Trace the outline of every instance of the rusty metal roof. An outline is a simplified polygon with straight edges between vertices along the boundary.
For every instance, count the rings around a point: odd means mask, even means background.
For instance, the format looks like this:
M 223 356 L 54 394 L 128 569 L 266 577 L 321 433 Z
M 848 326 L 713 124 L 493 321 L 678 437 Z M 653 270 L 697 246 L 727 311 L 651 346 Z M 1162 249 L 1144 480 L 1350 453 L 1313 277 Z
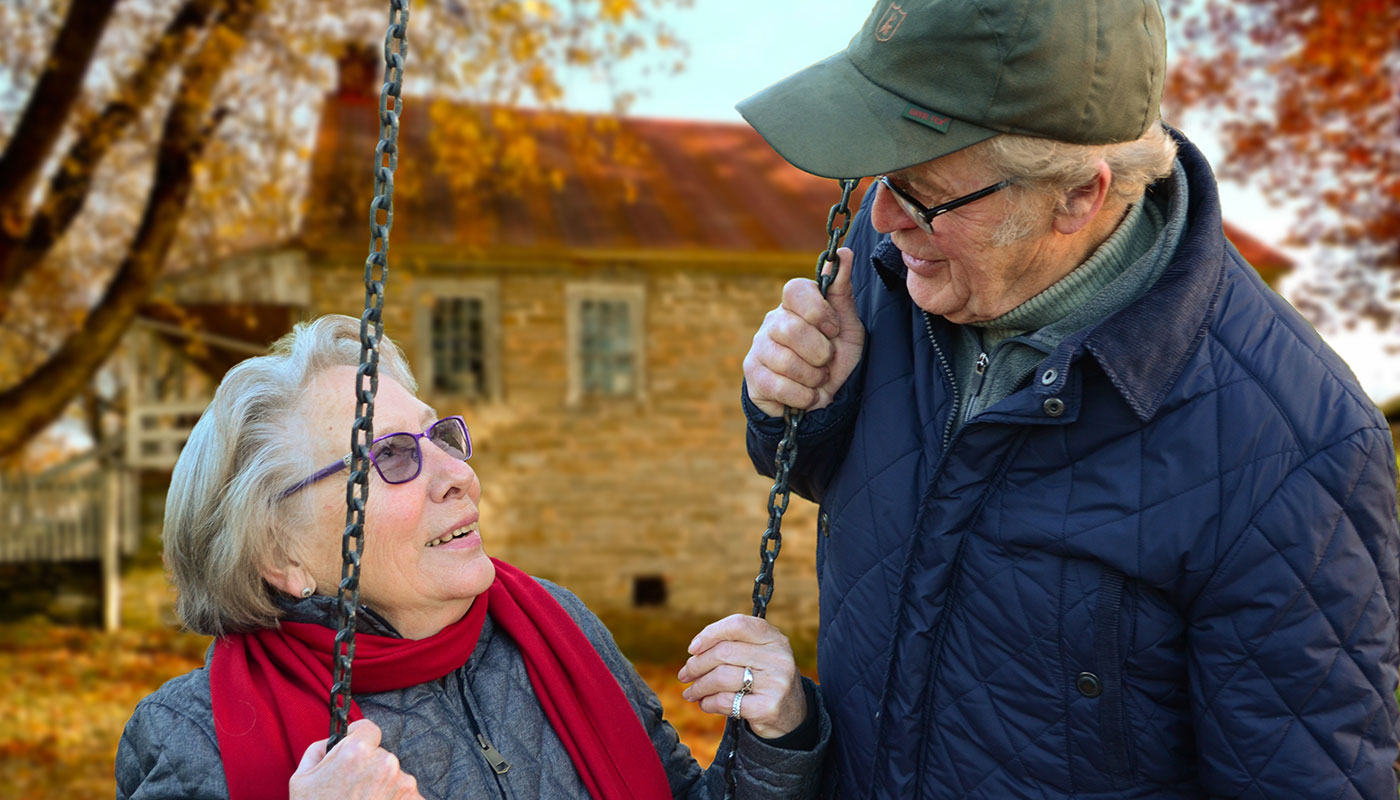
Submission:
M 823 248 L 827 212 L 840 195 L 837 182 L 808 175 L 785 163 L 749 126 L 728 123 L 615 117 L 620 133 L 630 139 L 637 157 L 624 164 L 597 161 L 582 168 L 560 129 L 534 128 L 542 170 L 558 170 L 562 182 L 521 188 L 500 179 L 478 181 L 468 192 L 454 191 L 451 178 L 435 167 L 427 103 L 409 99 L 402 114 L 392 247 L 460 245 L 484 248 L 631 251 L 710 251 L 754 253 L 817 253 Z M 376 101 L 341 93 L 327 98 L 314 157 L 309 207 L 301 239 L 312 246 L 342 239 L 359 245 L 367 239 L 372 160 L 377 137 Z M 531 111 L 492 109 L 492 113 L 509 113 L 528 126 L 540 117 Z M 853 196 L 852 209 L 857 208 L 864 186 Z M 475 114 L 478 110 L 462 105 L 460 114 Z
M 1226 237 L 1233 243 L 1240 253 L 1256 270 L 1267 283 L 1276 288 L 1279 279 L 1293 270 L 1294 263 L 1290 258 L 1225 220 L 1223 227 Z
M 747 124 L 624 117 L 603 117 L 634 144 L 636 157 L 625 164 L 594 160 L 584 165 L 560 129 L 550 129 L 545 115 L 523 109 L 490 109 L 535 132 L 541 170 L 557 170 L 563 181 L 522 188 L 496 175 L 460 192 L 438 164 L 430 138 L 429 101 L 408 98 L 402 115 L 393 236 L 394 250 L 466 246 L 483 251 L 600 251 L 612 253 L 703 252 L 762 254 L 816 254 L 825 244 L 823 232 L 830 205 L 840 196 L 836 182 L 807 174 L 786 163 Z M 362 247 L 367 238 L 372 156 L 377 140 L 377 98 L 343 88 L 326 99 L 314 157 L 309 208 L 301 240 L 314 248 L 336 242 Z M 1292 268 L 1289 258 L 1227 222 L 1225 234 L 1271 283 Z M 482 114 L 480 106 L 447 106 L 446 117 Z M 851 200 L 856 209 L 867 181 Z

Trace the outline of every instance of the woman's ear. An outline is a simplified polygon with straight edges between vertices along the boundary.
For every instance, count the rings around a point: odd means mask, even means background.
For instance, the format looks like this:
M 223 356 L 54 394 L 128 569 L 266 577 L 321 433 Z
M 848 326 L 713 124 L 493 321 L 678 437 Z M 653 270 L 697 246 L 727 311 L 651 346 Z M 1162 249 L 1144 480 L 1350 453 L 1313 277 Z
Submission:
M 315 581 L 303 565 L 292 559 L 287 560 L 263 567 L 262 576 L 269 585 L 294 597 L 304 597 L 310 595 L 304 591 L 308 588 L 315 592 Z
M 1111 169 L 1104 160 L 1099 160 L 1094 178 L 1088 182 L 1067 192 L 1062 206 L 1055 216 L 1053 224 L 1056 231 L 1061 234 L 1068 235 L 1079 232 L 1093 221 L 1106 202 L 1112 178 Z

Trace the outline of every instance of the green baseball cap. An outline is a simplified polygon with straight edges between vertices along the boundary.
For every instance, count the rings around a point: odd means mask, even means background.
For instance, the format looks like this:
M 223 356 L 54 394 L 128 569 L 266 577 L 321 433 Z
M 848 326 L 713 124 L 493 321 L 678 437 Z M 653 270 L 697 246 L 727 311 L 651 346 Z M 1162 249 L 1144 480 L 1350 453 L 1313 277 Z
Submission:
M 739 103 L 736 108 L 782 157 L 804 171 L 832 179 L 884 174 L 931 160 L 1005 132 L 1083 144 L 1103 144 L 1136 139 L 1158 120 L 1165 69 L 1165 26 L 1157 0 L 880 0 L 846 49 L 783 80 Z

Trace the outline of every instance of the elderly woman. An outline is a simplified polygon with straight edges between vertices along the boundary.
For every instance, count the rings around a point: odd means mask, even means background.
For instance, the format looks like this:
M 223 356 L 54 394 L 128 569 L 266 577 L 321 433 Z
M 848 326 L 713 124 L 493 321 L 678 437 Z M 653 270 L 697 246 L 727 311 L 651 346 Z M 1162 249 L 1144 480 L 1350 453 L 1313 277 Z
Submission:
M 166 561 L 178 594 L 177 611 L 189 629 L 216 637 L 205 666 L 170 681 L 139 704 L 124 731 L 117 754 L 118 798 L 423 797 L 709 798 L 724 793 L 722 769 L 701 770 L 662 715 L 660 703 L 618 650 L 602 623 L 566 590 L 487 556 L 479 516 L 480 484 L 468 461 L 472 446 L 462 417 L 442 416 L 415 397 L 415 380 L 397 347 L 383 339 L 364 548 L 349 736 L 327 753 L 329 687 L 345 491 L 342 479 L 354 406 L 359 322 L 332 315 L 298 327 L 265 356 L 247 360 L 230 371 L 194 430 L 174 470 L 165 519 Z M 739 741 L 723 741 L 721 752 L 738 747 L 734 775 L 740 797 L 813 797 L 830 722 L 811 683 L 799 675 L 785 637 L 765 621 L 736 615 L 712 624 L 696 635 L 679 679 L 691 683 L 684 695 L 708 713 L 741 715 Z

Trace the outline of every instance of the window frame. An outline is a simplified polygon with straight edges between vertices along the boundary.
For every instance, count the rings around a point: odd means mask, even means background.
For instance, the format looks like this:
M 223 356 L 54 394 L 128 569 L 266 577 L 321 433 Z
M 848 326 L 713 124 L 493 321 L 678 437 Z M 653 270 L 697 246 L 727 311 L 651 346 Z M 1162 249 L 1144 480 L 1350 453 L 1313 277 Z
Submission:
M 645 323 L 646 293 L 643 285 L 631 283 L 590 282 L 570 282 L 565 285 L 567 385 L 566 404 L 570 406 L 580 405 L 586 398 L 599 401 L 642 400 L 646 399 L 646 336 Z M 629 330 L 632 338 L 630 349 L 634 367 L 633 389 L 630 393 L 622 394 L 599 393 L 585 394 L 583 384 L 582 323 L 582 303 L 589 301 L 622 302 L 627 305 Z
M 436 396 L 460 396 L 467 401 L 498 402 L 502 399 L 501 324 L 498 281 L 491 279 L 421 278 L 415 281 L 414 326 L 416 372 L 421 393 Z M 432 324 L 436 303 L 440 299 L 459 300 L 477 300 L 481 302 L 482 346 L 485 385 L 482 394 L 459 394 L 439 389 L 435 387 L 437 366 Z

